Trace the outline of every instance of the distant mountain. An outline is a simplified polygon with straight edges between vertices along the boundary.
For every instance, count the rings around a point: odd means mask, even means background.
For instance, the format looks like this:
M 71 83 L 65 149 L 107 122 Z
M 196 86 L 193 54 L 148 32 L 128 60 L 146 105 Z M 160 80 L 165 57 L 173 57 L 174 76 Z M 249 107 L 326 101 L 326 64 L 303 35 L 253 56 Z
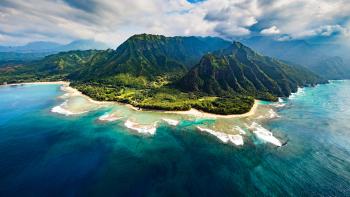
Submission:
M 45 53 L 51 51 L 58 51 L 56 50 L 64 45 L 58 43 L 52 42 L 39 41 L 37 42 L 32 42 L 22 46 L 0 46 L 0 52 L 4 52 L 21 53 Z
M 221 50 L 205 55 L 196 66 L 191 69 L 177 84 L 182 90 L 193 92 L 203 92 L 212 95 L 250 95 L 260 99 L 275 100 L 276 96 L 281 97 L 289 96 L 291 93 L 296 91 L 299 86 L 311 85 L 322 82 L 324 80 L 302 67 L 290 66 L 276 59 L 260 55 L 249 48 L 238 42 L 234 42 L 229 48 Z
M 75 40 L 70 43 L 59 47 L 58 50 L 59 51 L 63 51 L 80 50 L 104 50 L 110 48 L 104 43 L 92 40 Z
M 42 58 L 45 56 L 51 54 L 49 53 L 25 53 L 7 52 L 0 52 L 0 67 L 5 66 L 11 65 L 13 64 L 24 63 Z
M 48 42 L 42 41 L 32 42 L 22 46 L 0 46 L 0 52 L 25 53 L 55 53 L 64 51 L 77 50 L 86 50 L 95 49 L 100 50 L 109 48 L 106 44 L 92 40 L 75 40 L 70 43 L 66 44 L 61 44 L 53 42 Z
M 112 77 L 122 73 L 127 73 L 136 76 L 142 76 L 153 79 L 157 76 L 166 74 L 177 77 L 176 76 L 182 75 L 190 68 L 205 54 L 212 51 L 229 46 L 229 42 L 219 38 L 209 37 L 167 37 L 159 35 L 140 34 L 132 36 L 122 44 L 114 51 L 103 52 L 102 54 L 98 54 L 94 62 L 91 63 L 89 67 L 74 75 L 74 78 L 91 78 Z
M 6 81 L 10 83 L 13 81 L 23 81 L 34 80 L 42 78 L 45 78 L 53 80 L 57 79 L 59 80 L 66 79 L 68 75 L 81 69 L 89 62 L 90 62 L 94 55 L 101 51 L 95 50 L 87 50 L 83 51 L 77 50 L 79 51 L 74 51 L 62 52 L 55 54 L 49 55 L 42 59 L 28 62 L 13 63 L 13 65 L 9 66 L 0 66 L 0 81 Z
M 77 50 L 88 50 L 93 49 L 98 50 L 107 49 L 108 47 L 106 44 L 99 42 L 91 40 L 77 40 L 65 45 L 52 42 L 45 42 L 41 41 L 37 42 L 32 42 L 22 46 L 0 46 L 0 65 L 6 65 L 10 62 L 25 62 L 33 60 L 37 60 L 42 58 L 48 55 L 66 51 Z
M 350 63 L 345 63 L 343 50 L 340 50 L 341 46 L 334 44 L 313 44 L 303 40 L 299 40 L 279 41 L 274 39 L 270 37 L 262 36 L 258 36 L 241 41 L 243 43 L 257 51 L 266 55 L 297 64 L 302 65 L 308 68 L 312 71 L 327 79 L 339 79 L 339 77 L 350 78 L 350 73 L 348 72 L 350 68 Z M 343 62 L 341 66 L 337 61 L 332 60 L 337 59 Z M 335 73 L 334 69 L 338 70 Z
M 309 66 L 310 70 L 321 76 L 323 76 L 329 79 L 350 79 L 350 69 L 349 62 L 347 65 L 344 60 L 344 59 L 338 56 L 333 56 L 335 57 L 330 57 L 322 58 L 316 63 Z

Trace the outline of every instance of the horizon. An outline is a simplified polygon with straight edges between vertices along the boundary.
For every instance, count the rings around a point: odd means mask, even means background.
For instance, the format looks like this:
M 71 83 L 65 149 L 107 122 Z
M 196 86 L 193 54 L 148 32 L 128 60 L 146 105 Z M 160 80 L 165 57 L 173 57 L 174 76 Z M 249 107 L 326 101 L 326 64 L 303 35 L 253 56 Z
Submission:
M 40 40 L 30 41 L 26 43 L 14 45 L 0 45 L 0 47 L 20 47 L 29 45 L 35 43 L 50 43 L 54 44 L 63 45 L 62 46 L 71 44 L 78 41 L 90 41 L 100 43 L 107 45 L 109 49 L 115 49 L 121 45 L 122 43 L 126 41 L 133 36 L 138 35 L 146 34 L 147 35 L 152 35 L 170 37 L 187 37 L 208 38 L 217 38 L 225 40 L 233 43 L 234 42 L 238 42 L 242 43 L 242 41 L 248 40 L 254 38 L 265 38 L 265 39 L 283 43 L 284 42 L 303 41 L 307 43 L 308 44 L 317 44 L 321 45 L 328 44 L 338 44 L 340 43 L 333 42 L 329 42 L 323 43 L 325 42 L 319 43 L 315 43 L 309 40 L 298 38 L 299 39 L 285 40 L 278 40 L 277 38 L 273 37 L 268 37 L 260 35 L 253 36 L 248 38 L 234 38 L 230 39 L 224 38 L 218 36 L 214 36 L 208 35 L 209 36 L 197 35 L 177 35 L 167 36 L 160 34 L 139 33 L 138 34 L 134 34 L 129 37 L 128 37 L 120 43 L 115 46 L 111 46 L 107 43 L 102 41 L 97 41 L 93 39 L 78 39 L 72 40 L 68 42 L 61 42 L 46 40 Z

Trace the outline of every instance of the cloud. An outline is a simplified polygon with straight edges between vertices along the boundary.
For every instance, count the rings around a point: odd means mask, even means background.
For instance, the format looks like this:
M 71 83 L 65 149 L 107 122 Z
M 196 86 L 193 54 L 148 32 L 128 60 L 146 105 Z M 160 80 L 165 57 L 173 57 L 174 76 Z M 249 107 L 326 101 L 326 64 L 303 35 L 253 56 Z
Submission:
M 281 33 L 279 29 L 275 26 L 270 26 L 272 27 L 268 28 L 261 30 L 261 31 L 260 33 L 264 35 L 270 35 L 279 34 Z
M 349 29 L 343 27 L 339 25 L 325 25 L 318 28 L 319 29 L 314 30 L 314 35 L 329 36 L 333 35 L 334 34 L 340 34 L 349 35 Z
M 297 0 L 293 1 L 287 0 L 207 0 L 203 1 L 169 0 L 136 0 L 130 1 L 118 0 L 114 1 L 106 0 L 29 0 L 25 1 L 15 0 L 1 0 L 0 5 L 0 44 L 20 44 L 32 41 L 43 40 L 62 42 L 67 42 L 77 39 L 93 39 L 105 42 L 112 46 L 119 44 L 131 35 L 139 33 L 149 33 L 170 35 L 183 35 L 218 36 L 228 39 L 258 34 L 269 35 L 282 33 L 291 39 L 306 38 L 312 36 L 328 36 L 349 34 L 350 22 L 350 4 L 345 0 Z
M 257 23 L 258 23 L 257 17 L 261 14 L 261 11 L 258 9 L 256 1 L 251 1 L 243 0 L 239 1 L 221 0 L 213 1 L 215 0 L 208 0 L 202 4 L 201 3 L 202 9 L 207 10 L 204 18 L 208 23 L 212 23 L 215 25 L 214 32 L 223 37 L 228 38 L 239 36 L 249 35 L 251 32 L 249 28 Z
M 315 32 L 323 26 L 328 25 L 332 26 L 337 25 L 342 26 L 345 21 L 349 20 L 350 5 L 347 0 L 334 0 L 330 1 L 324 0 L 299 0 L 293 1 L 285 0 L 271 1 L 261 2 L 259 7 L 264 10 L 264 14 L 261 20 L 274 25 L 278 27 L 280 31 L 289 35 L 293 38 L 304 38 L 305 36 L 309 36 L 310 32 Z

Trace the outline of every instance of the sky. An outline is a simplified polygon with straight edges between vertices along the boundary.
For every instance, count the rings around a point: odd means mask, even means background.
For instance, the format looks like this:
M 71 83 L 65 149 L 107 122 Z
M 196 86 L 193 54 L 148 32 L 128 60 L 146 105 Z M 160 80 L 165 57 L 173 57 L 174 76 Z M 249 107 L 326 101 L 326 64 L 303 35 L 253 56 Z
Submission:
M 350 0 L 113 0 L 0 0 L 0 45 L 19 45 L 34 41 L 50 41 L 65 43 L 78 39 L 91 39 L 104 42 L 110 46 L 115 47 L 132 35 L 142 33 L 160 34 L 168 36 L 178 35 L 183 36 L 216 36 L 226 39 L 248 38 L 254 36 L 261 36 L 272 37 L 277 40 L 281 41 L 297 39 L 316 40 L 335 40 L 342 43 L 350 41 Z

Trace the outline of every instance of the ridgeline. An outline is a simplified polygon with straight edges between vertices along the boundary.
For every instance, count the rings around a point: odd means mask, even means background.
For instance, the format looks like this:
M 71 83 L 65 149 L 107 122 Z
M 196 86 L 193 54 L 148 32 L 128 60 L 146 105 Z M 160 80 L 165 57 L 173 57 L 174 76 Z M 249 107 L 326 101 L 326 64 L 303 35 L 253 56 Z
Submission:
M 102 101 L 116 101 L 130 104 L 134 106 L 148 109 L 167 110 L 187 110 L 194 108 L 207 112 L 219 114 L 240 114 L 249 111 L 254 103 L 254 99 L 260 99 L 274 101 L 279 97 L 285 97 L 296 91 L 298 87 L 313 85 L 326 81 L 301 66 L 292 66 L 275 59 L 261 55 L 238 42 L 231 43 L 220 38 L 208 37 L 168 37 L 157 35 L 140 34 L 132 36 L 115 50 L 110 49 L 104 50 L 69 51 L 47 56 L 42 59 L 23 64 L 0 67 L 0 83 L 13 83 L 35 81 L 44 81 L 65 80 L 70 81 L 73 87 L 94 99 Z

